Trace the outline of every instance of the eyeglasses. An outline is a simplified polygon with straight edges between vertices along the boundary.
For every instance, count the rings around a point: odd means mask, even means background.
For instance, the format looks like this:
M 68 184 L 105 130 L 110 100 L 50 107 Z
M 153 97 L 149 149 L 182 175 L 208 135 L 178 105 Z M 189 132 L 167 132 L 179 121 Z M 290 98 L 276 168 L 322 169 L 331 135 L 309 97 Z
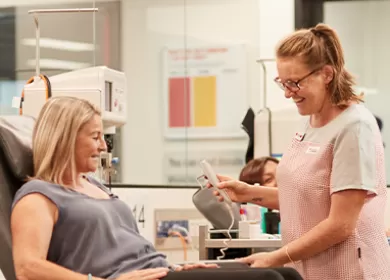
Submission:
M 286 88 L 292 92 L 296 92 L 300 90 L 301 89 L 299 83 L 313 74 L 322 68 L 323 67 L 321 67 L 312 71 L 300 79 L 296 81 L 293 81 L 289 80 L 283 83 L 279 77 L 276 77 L 274 80 L 277 85 L 284 91 L 286 90 Z

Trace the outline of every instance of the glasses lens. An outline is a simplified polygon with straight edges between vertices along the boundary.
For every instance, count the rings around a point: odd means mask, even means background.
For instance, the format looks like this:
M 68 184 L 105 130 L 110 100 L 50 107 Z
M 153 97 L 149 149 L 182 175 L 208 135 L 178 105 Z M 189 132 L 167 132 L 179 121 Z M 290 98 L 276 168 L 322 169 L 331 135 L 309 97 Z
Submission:
M 299 89 L 299 86 L 294 82 L 289 81 L 285 83 L 285 85 L 289 90 L 294 92 L 299 91 L 300 87 Z
M 285 90 L 285 88 L 283 84 L 283 82 L 282 84 L 280 80 L 275 80 L 275 83 L 283 90 Z

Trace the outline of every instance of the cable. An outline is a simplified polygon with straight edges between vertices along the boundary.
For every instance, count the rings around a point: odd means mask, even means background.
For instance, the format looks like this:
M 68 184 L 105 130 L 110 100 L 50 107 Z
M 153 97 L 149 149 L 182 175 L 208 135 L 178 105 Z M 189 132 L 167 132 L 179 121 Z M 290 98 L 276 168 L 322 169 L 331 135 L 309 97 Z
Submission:
M 231 218 L 231 223 L 228 229 L 224 230 L 209 230 L 209 233 L 226 233 L 228 237 L 228 239 L 224 239 L 223 243 L 224 243 L 226 247 L 220 249 L 221 254 L 222 255 L 217 257 L 217 260 L 219 260 L 223 259 L 226 255 L 225 251 L 229 249 L 228 241 L 229 243 L 232 239 L 231 232 L 233 232 L 232 228 L 233 228 L 235 220 L 235 219 L 232 206 L 226 203 L 222 203 L 226 206 Z M 200 181 L 201 178 L 205 179 L 206 178 L 205 175 L 201 175 L 196 178 L 197 183 L 200 185 L 201 189 L 205 188 L 204 187 Z
M 221 259 L 225 258 L 226 254 L 225 251 L 229 249 L 229 245 L 228 243 L 232 240 L 231 231 L 234 225 L 234 220 L 235 222 L 233 210 L 231 206 L 226 203 L 225 202 L 225 206 L 228 208 L 230 216 L 231 216 L 231 223 L 228 229 L 226 230 L 217 230 L 222 233 L 227 233 L 228 237 L 228 239 L 224 239 L 223 243 L 224 243 L 226 247 L 220 249 L 221 255 L 217 257 L 217 260 L 221 260 Z M 209 231 L 212 232 L 217 232 L 217 231 L 211 230 Z
M 184 256 L 184 261 L 187 261 L 187 244 L 186 240 L 182 234 L 180 232 L 176 231 L 169 231 L 168 234 L 170 236 L 176 236 L 180 238 L 182 244 Z
M 39 77 L 40 78 L 44 81 L 45 87 L 46 99 L 47 101 L 50 97 L 51 99 L 52 93 L 51 84 L 49 79 L 46 75 L 40 74 Z M 24 94 L 24 90 L 23 88 L 21 95 L 20 105 L 19 110 L 19 114 L 22 115 L 23 115 L 23 110 Z M 31 77 L 27 82 L 26 84 L 29 84 L 33 82 L 35 77 Z
M 186 239 L 187 243 L 190 244 L 192 250 L 194 250 L 193 241 L 192 243 L 192 238 L 189 232 L 186 228 L 181 226 L 177 224 L 174 224 L 171 228 L 171 230 L 177 231 L 181 232 L 180 231 L 184 232 Z

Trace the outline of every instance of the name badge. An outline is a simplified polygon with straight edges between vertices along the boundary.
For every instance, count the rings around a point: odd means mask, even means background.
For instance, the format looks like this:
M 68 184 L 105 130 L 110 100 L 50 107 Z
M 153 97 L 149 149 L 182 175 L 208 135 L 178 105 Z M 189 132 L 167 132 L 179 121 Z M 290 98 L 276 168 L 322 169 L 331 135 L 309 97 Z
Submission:
M 304 138 L 305 134 L 303 133 L 297 132 L 295 135 L 295 139 L 299 141 L 302 141 Z
M 309 146 L 306 152 L 308 154 L 317 154 L 320 149 L 320 146 Z

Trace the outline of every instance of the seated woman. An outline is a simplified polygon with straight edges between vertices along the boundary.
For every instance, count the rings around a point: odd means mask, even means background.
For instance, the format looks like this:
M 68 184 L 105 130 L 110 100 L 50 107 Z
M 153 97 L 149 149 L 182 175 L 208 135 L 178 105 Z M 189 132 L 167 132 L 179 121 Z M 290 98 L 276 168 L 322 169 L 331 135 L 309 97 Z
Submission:
M 166 275 L 170 267 L 165 256 L 157 252 L 151 243 L 139 234 L 135 220 L 129 207 L 103 185 L 84 174 L 96 171 L 99 164 L 99 154 L 107 148 L 103 138 L 101 112 L 87 101 L 70 97 L 56 97 L 48 100 L 39 114 L 33 133 L 33 150 L 34 176 L 17 192 L 12 206 L 11 225 L 14 263 L 17 279 L 39 280 L 52 279 L 110 279 L 115 278 L 119 280 L 132 279 L 160 279 Z M 175 268 L 177 270 L 217 266 L 200 264 Z

